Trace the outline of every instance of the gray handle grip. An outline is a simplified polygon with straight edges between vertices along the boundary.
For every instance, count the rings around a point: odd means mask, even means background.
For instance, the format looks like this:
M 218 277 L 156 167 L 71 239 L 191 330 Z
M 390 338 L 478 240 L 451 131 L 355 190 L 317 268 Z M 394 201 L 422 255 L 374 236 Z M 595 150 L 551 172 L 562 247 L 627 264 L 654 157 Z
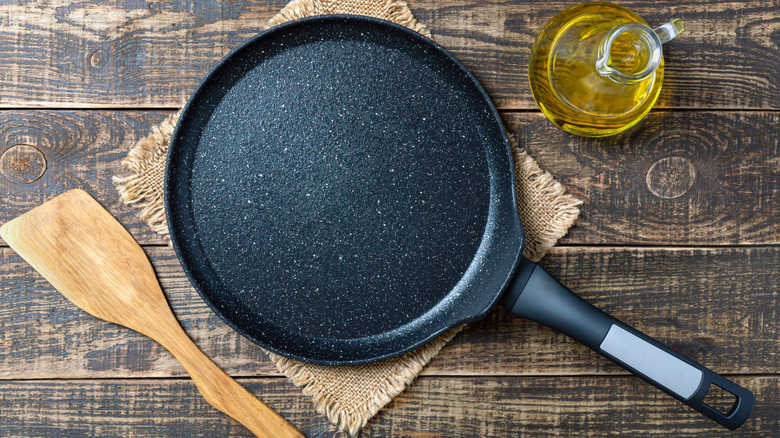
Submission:
M 538 265 L 523 259 L 517 275 L 502 299 L 502 305 L 512 313 L 540 322 L 573 338 L 727 428 L 733 430 L 742 425 L 750 415 L 755 399 L 751 392 L 677 352 L 600 310 L 578 297 L 554 279 Z M 735 402 L 728 412 L 722 413 L 702 401 L 712 385 L 716 385 L 735 396 Z

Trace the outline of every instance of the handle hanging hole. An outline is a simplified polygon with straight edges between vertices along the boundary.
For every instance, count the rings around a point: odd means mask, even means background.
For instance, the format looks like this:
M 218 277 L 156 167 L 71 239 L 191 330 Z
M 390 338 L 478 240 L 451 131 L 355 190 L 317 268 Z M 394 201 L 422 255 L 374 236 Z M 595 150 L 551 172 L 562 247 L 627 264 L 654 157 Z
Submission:
M 736 395 L 724 389 L 716 384 L 711 384 L 703 400 L 705 404 L 726 416 L 729 416 L 736 408 L 738 400 Z

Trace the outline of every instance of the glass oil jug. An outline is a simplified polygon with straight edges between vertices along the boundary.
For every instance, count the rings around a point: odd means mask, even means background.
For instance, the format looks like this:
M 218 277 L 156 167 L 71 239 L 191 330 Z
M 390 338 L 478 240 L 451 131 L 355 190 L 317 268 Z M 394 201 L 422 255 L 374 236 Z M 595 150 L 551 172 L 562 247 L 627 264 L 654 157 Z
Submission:
M 560 13 L 546 25 L 534 45 L 529 67 L 529 80 L 534 98 L 542 111 L 552 122 L 569 132 L 583 136 L 596 137 L 612 135 L 631 127 L 648 113 L 659 96 L 663 77 L 662 45 L 677 36 L 684 28 L 682 20 L 676 19 L 654 30 L 639 16 L 626 8 L 607 2 L 592 2 L 574 6 Z

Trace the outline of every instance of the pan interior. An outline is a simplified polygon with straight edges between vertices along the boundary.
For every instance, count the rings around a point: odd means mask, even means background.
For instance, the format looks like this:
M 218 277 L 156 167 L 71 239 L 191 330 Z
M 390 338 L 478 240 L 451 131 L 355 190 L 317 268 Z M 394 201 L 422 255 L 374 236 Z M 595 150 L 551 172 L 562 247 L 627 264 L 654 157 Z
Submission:
M 288 356 L 330 363 L 384 355 L 364 345 L 364 353 L 353 352 L 366 340 L 396 337 L 395 349 L 421 341 L 465 315 L 458 299 L 468 288 L 466 272 L 473 269 L 491 219 L 491 172 L 486 142 L 496 142 L 494 114 L 486 112 L 484 98 L 464 70 L 448 68 L 453 64 L 421 37 L 369 20 L 315 21 L 273 31 L 238 49 L 211 74 L 191 100 L 174 137 L 167 178 L 170 221 L 174 243 L 194 284 L 216 312 L 251 339 Z M 500 291 L 493 289 L 483 301 L 469 304 L 470 312 L 485 310 Z

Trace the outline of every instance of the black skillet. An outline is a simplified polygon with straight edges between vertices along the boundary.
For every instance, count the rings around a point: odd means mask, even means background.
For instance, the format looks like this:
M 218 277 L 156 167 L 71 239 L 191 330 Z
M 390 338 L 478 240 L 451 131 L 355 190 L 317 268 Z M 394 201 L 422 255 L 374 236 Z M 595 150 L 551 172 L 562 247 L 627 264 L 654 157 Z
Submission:
M 420 346 L 450 328 L 482 317 L 498 302 L 515 314 L 533 319 L 569 335 L 729 429 L 737 428 L 747 419 L 755 399 L 750 392 L 593 307 L 567 290 L 538 266 L 521 257 L 525 236 L 516 205 L 513 162 L 507 137 L 498 114 L 482 87 L 461 63 L 435 43 L 406 28 L 385 21 L 355 16 L 328 16 L 300 20 L 265 31 L 232 52 L 210 72 L 186 105 L 173 136 L 166 171 L 165 202 L 173 245 L 190 280 L 211 308 L 238 332 L 267 349 L 287 357 L 313 363 L 333 365 L 366 363 L 396 356 Z M 702 402 L 712 383 L 735 395 L 734 406 L 724 414 Z

